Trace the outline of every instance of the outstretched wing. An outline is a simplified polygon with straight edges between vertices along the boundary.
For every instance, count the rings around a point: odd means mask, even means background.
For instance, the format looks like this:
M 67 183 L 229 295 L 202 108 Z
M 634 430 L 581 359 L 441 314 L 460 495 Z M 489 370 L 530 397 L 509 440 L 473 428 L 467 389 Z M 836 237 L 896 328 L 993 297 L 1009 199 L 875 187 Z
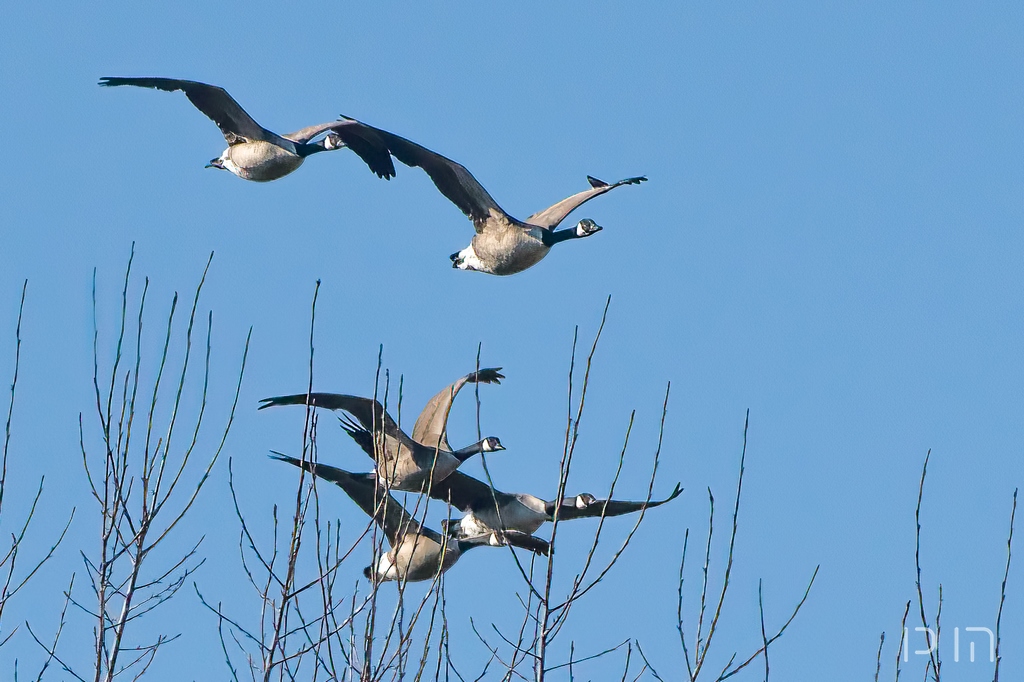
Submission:
M 469 537 L 460 537 L 458 541 L 464 548 L 467 544 L 470 548 L 480 546 L 502 546 L 509 545 L 525 549 L 542 556 L 550 556 L 553 550 L 549 542 L 541 538 L 517 530 L 508 530 L 501 532 L 496 531 Z
M 678 482 L 676 487 L 668 497 L 661 500 L 646 502 L 607 500 L 597 500 L 581 509 L 565 501 L 559 511 L 559 520 L 565 520 L 588 517 L 609 517 L 627 514 L 659 506 L 673 500 L 681 494 L 682 488 Z
M 491 488 L 486 483 L 457 470 L 441 480 L 433 483 L 428 492 L 431 497 L 451 504 L 451 506 L 465 512 L 490 506 L 494 507 L 494 496 L 505 494 L 495 490 L 493 494 Z
M 337 121 L 331 121 L 325 123 L 317 124 L 305 127 L 297 131 L 284 134 L 281 136 L 300 144 L 305 144 L 314 138 L 321 134 L 331 130 L 343 122 Z
M 399 428 L 390 415 L 385 412 L 381 404 L 373 399 L 341 394 L 325 393 L 308 393 L 274 397 L 262 399 L 259 409 L 283 405 L 309 405 L 334 410 L 344 410 L 353 416 L 367 431 L 382 430 L 387 435 L 398 439 L 404 443 L 408 443 L 408 438 Z
M 274 451 L 270 457 L 304 469 L 318 477 L 336 484 L 344 490 L 354 502 L 380 526 L 392 547 L 407 533 L 420 533 L 424 530 L 419 522 L 401 506 L 395 498 L 377 484 L 374 474 L 360 473 L 354 474 L 339 468 L 323 464 L 300 460 Z
M 426 172 L 440 192 L 460 209 L 473 222 L 477 232 L 481 232 L 486 221 L 495 211 L 511 220 L 510 216 L 498 205 L 485 189 L 464 166 L 405 138 L 377 128 L 370 128 L 380 136 L 390 151 L 399 161 L 411 167 L 420 167 Z M 343 120 L 355 121 L 353 119 L 343 116 Z
M 389 179 L 395 176 L 396 172 L 390 152 L 385 142 L 374 128 L 353 120 L 341 120 L 309 126 L 300 130 L 283 136 L 287 139 L 300 144 L 305 144 L 322 133 L 329 132 L 335 133 L 345 145 L 361 158 L 378 177 Z
M 532 215 L 524 222 L 552 230 L 572 211 L 591 199 L 623 185 L 638 184 L 648 179 L 644 176 L 632 177 L 609 184 L 590 176 L 586 176 L 592 187 L 591 189 L 575 194 L 540 212 Z
M 441 450 L 452 451 L 447 438 L 446 427 L 453 401 L 461 389 L 468 383 L 489 383 L 500 384 L 500 380 L 504 378 L 499 368 L 482 369 L 466 375 L 442 390 L 429 400 L 416 421 L 411 436 L 416 442 L 434 449 L 439 445 Z
M 281 137 L 262 127 L 221 87 L 195 81 L 153 77 L 136 78 L 132 77 L 102 77 L 98 84 L 102 86 L 115 86 L 128 85 L 151 88 L 171 92 L 180 90 L 185 94 L 195 107 L 216 123 L 229 144 L 239 143 L 241 137 L 247 140 L 262 140 L 279 144 L 284 141 Z
M 340 426 L 370 457 L 376 459 L 374 442 L 372 433 L 346 415 L 339 416 Z
M 553 553 L 553 549 L 549 542 L 535 536 L 515 530 L 506 530 L 501 534 L 508 543 L 513 546 L 523 548 L 542 556 L 549 556 Z

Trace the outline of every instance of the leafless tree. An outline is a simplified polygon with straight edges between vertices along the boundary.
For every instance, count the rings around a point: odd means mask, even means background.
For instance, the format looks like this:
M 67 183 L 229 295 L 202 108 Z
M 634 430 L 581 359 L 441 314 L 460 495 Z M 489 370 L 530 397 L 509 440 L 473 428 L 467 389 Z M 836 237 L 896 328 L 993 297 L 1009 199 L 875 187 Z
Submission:
M 565 592 L 558 594 L 556 566 L 562 566 L 553 553 L 545 559 L 531 558 L 529 565 L 524 565 L 514 551 L 510 551 L 524 583 L 523 593 L 518 595 L 523 612 L 522 618 L 513 626 L 503 628 L 491 622 L 487 636 L 472 624 L 475 633 L 490 655 L 489 661 L 476 679 L 481 679 L 497 666 L 503 680 L 532 679 L 541 682 L 552 672 L 566 669 L 572 679 L 579 664 L 603 657 L 620 650 L 625 650 L 623 680 L 630 674 L 633 644 L 628 640 L 578 655 L 575 641 L 570 641 L 568 659 L 555 661 L 551 646 L 562 633 L 574 605 L 589 594 L 609 573 L 624 553 L 645 518 L 645 509 L 640 509 L 633 525 L 607 560 L 598 562 L 598 547 L 605 530 L 605 515 L 601 515 L 588 549 L 577 566 Z M 568 409 L 557 483 L 556 501 L 564 498 L 584 416 L 591 371 L 610 304 L 609 298 L 582 371 L 582 380 L 577 377 L 576 355 L 579 329 L 574 332 L 567 384 Z M 670 384 L 666 389 L 657 442 L 653 457 L 646 501 L 651 502 L 662 446 L 670 389 Z M 612 497 L 625 463 L 635 416 L 634 412 L 629 416 L 617 465 L 607 497 Z M 555 505 L 549 542 L 554 548 L 560 525 L 560 505 Z M 445 666 L 460 679 L 464 679 L 455 667 L 447 648 Z M 488 485 L 494 486 L 485 455 L 481 455 Z M 477 421 L 479 438 L 479 387 L 477 387 Z M 501 511 L 495 499 L 495 511 L 500 521 Z M 648 668 L 644 665 L 637 678 Z
M 448 634 L 444 575 L 439 573 L 410 601 L 405 581 L 399 580 L 385 592 L 375 580 L 364 595 L 357 586 L 346 594 L 337 584 L 338 569 L 364 539 L 371 547 L 373 566 L 384 550 L 382 533 L 370 519 L 353 540 L 343 543 L 339 520 L 324 520 L 315 478 L 300 472 L 290 520 L 282 530 L 276 505 L 271 512 L 272 540 L 262 547 L 232 484 L 232 493 L 240 529 L 239 546 L 243 569 L 256 596 L 258 615 L 250 618 L 225 613 L 222 606 L 200 598 L 216 617 L 227 664 L 235 680 L 355 679 L 369 680 L 463 678 L 454 665 Z M 525 665 L 541 681 L 549 671 L 568 668 L 619 649 L 627 651 L 627 667 L 634 645 L 627 641 L 597 653 L 577 656 L 571 644 L 568 662 L 550 663 L 550 645 L 565 627 L 572 606 L 589 593 L 622 555 L 643 519 L 643 511 L 607 564 L 596 566 L 597 549 L 605 522 L 601 516 L 591 547 L 565 594 L 555 597 L 553 558 L 541 569 L 533 557 L 527 567 L 513 549 L 509 550 L 526 583 L 523 618 L 514 637 L 506 637 L 495 625 L 504 652 L 484 640 L 491 654 L 487 668 L 503 667 L 505 680 L 520 676 Z M 575 340 L 569 377 L 570 412 L 560 467 L 558 497 L 563 498 L 579 433 L 592 362 L 600 335 L 599 329 L 587 361 L 578 400 L 575 395 Z M 401 424 L 402 382 L 398 381 L 397 400 L 391 400 L 392 386 L 379 356 L 375 396 L 385 407 L 396 402 L 398 420 Z M 302 436 L 302 461 L 316 461 L 317 416 L 307 407 Z M 310 331 L 308 391 L 312 390 L 316 296 L 314 292 Z M 417 495 L 409 511 L 417 519 L 425 519 L 432 499 Z M 631 414 L 610 495 L 622 471 L 633 418 Z M 647 499 L 651 496 L 660 452 L 665 416 L 664 409 Z M 554 542 L 559 522 L 556 512 L 550 541 Z M 477 394 L 478 432 L 480 402 Z M 380 451 L 376 460 L 386 461 Z
M 200 296 L 209 266 L 209 260 L 196 289 L 184 331 L 175 322 L 179 296 L 173 295 L 155 362 L 150 367 L 151 341 L 144 328 L 149 279 L 144 279 L 132 324 L 129 319 L 133 248 L 121 290 L 120 320 L 109 370 L 102 370 L 95 270 L 93 280 L 93 385 L 97 431 L 94 437 L 80 414 L 79 435 L 82 462 L 100 522 L 99 544 L 95 551 L 80 551 L 89 586 L 88 599 L 74 589 L 74 575 L 66 593 L 67 601 L 95 619 L 92 663 L 73 664 L 59 653 L 59 638 L 65 624 L 66 606 L 51 643 L 32 635 L 51 659 L 76 679 L 108 682 L 125 676 L 136 680 L 147 672 L 159 649 L 178 635 L 163 633 L 148 641 L 134 637 L 132 625 L 172 598 L 203 561 L 198 552 L 202 537 L 181 553 L 162 554 L 167 539 L 188 515 L 222 451 L 235 414 L 250 339 L 245 342 L 232 403 L 221 428 L 207 443 L 203 426 L 207 410 L 212 340 L 212 313 L 207 314 L 205 354 L 198 379 L 189 370 L 195 365 L 193 343 Z M 156 374 L 151 383 L 142 379 L 151 370 Z M 164 374 L 173 372 L 170 384 Z
M 941 648 L 941 617 L 943 602 L 943 585 L 938 583 L 934 621 L 927 616 L 929 610 L 922 582 L 921 540 L 922 534 L 922 506 L 929 462 L 931 455 L 930 449 L 926 454 L 922 467 L 915 510 L 915 557 L 917 610 L 926 639 L 926 648 L 920 652 L 926 656 L 924 675 L 926 682 L 929 678 L 935 682 L 941 682 L 942 667 Z M 993 638 L 991 661 L 993 668 L 993 682 L 998 682 L 999 678 L 1002 615 L 1012 556 L 1012 546 L 1018 491 L 1015 487 L 1012 498 L 1006 547 L 1006 560 L 1000 588 Z M 910 646 L 908 640 L 907 620 L 913 600 L 907 600 L 900 626 L 900 641 L 894 666 L 894 679 L 898 682 L 903 671 L 903 664 L 910 662 Z M 885 634 L 883 631 L 876 658 L 876 681 L 880 672 Z
M 293 506 L 282 524 L 277 504 L 271 507 L 272 540 L 261 543 L 251 523 L 253 512 L 244 510 L 231 476 L 229 484 L 239 526 L 239 553 L 243 570 L 256 596 L 257 613 L 254 617 L 225 612 L 222 603 L 214 605 L 200 593 L 200 600 L 216 617 L 222 650 L 233 679 L 270 680 L 322 679 L 341 680 L 353 679 L 368 680 L 420 678 L 426 673 L 431 642 L 435 642 L 443 600 L 443 577 L 437 575 L 423 597 L 407 605 L 405 581 L 397 581 L 397 598 L 388 618 L 380 618 L 379 584 L 373 581 L 365 595 L 360 595 L 358 583 L 349 593 L 338 584 L 339 569 L 365 539 L 369 540 L 375 564 L 384 538 L 370 517 L 352 541 L 343 540 L 340 520 L 329 518 L 321 507 L 317 479 L 300 466 Z M 317 450 L 317 417 L 311 407 L 307 407 L 303 426 L 300 462 L 315 462 Z M 309 391 L 312 387 L 318 282 L 313 298 L 309 342 Z M 420 652 L 414 633 L 419 622 L 429 614 Z M 382 403 L 388 404 L 389 383 L 385 371 Z M 413 509 L 414 515 L 425 514 L 425 507 Z M 380 387 L 380 359 L 378 363 L 378 383 Z
M 24 517 L 10 533 L 10 543 L 0 558 L 0 648 L 8 643 L 18 628 L 4 630 L 2 626 L 5 609 L 8 603 L 27 583 L 45 562 L 49 560 L 63 540 L 73 517 L 73 511 L 69 512 L 68 520 L 42 557 L 31 560 L 27 569 L 19 569 L 19 555 L 43 492 L 45 477 L 40 477 L 36 492 Z M 8 465 L 16 396 L 20 367 L 22 337 L 21 332 L 28 285 L 27 279 L 22 287 L 14 338 L 14 366 L 10 389 L 10 397 L 5 424 L 2 457 L 0 461 L 0 526 L 5 519 L 4 512 L 5 493 L 8 481 Z
M 714 638 L 719 629 L 723 607 L 730 584 L 735 555 L 741 497 L 742 493 L 749 423 L 749 410 L 744 422 L 743 439 L 736 490 L 733 507 L 727 557 L 717 601 L 712 597 L 709 601 L 710 570 L 714 532 L 714 514 L 715 498 L 708 489 L 709 511 L 707 539 L 701 573 L 702 577 L 696 627 L 689 647 L 684 622 L 684 589 L 689 528 L 685 532 L 679 571 L 677 599 L 677 630 L 686 670 L 686 678 L 693 682 L 699 679 L 709 679 L 708 674 L 702 678 Z M 762 583 L 758 583 L 758 600 L 762 645 L 742 660 L 734 651 L 721 668 L 709 670 L 715 682 L 729 679 L 749 666 L 759 657 L 763 657 L 766 681 L 769 676 L 769 647 L 783 635 L 808 598 L 820 566 L 816 566 L 804 592 L 786 621 L 769 637 L 766 630 L 762 594 Z M 656 680 L 663 680 L 651 664 L 638 642 L 638 650 Z M 714 609 L 713 614 L 707 610 L 712 605 Z

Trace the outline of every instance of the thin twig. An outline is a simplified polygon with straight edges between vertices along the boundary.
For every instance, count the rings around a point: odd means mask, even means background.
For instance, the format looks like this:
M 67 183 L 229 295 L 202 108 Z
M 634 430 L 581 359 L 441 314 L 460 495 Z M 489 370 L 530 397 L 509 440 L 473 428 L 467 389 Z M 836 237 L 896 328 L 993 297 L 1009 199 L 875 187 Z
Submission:
M 881 632 L 879 644 L 876 656 L 876 669 L 874 679 L 875 682 L 878 682 L 880 673 L 881 665 L 881 656 L 884 643 L 885 639 L 885 633 Z
M 999 605 L 997 615 L 995 633 L 995 642 L 994 655 L 995 661 L 993 682 L 998 682 L 999 676 L 999 668 L 1001 659 L 1000 650 L 1001 635 L 1000 637 L 1001 617 L 1005 599 L 1006 587 L 1009 573 L 1012 554 L 1012 544 L 1018 489 L 1014 489 L 1007 544 L 1007 559 L 1003 579 L 1001 585 Z

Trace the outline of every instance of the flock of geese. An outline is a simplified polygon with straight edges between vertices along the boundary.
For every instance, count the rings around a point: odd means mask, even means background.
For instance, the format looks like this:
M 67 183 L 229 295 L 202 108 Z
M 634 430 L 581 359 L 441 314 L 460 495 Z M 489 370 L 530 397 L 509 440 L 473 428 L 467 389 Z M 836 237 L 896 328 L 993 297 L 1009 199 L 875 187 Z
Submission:
M 358 473 L 273 452 L 273 456 L 339 486 L 381 528 L 391 548 L 363 573 L 374 581 L 429 581 L 455 564 L 464 552 L 479 546 L 515 546 L 544 556 L 553 551 L 548 542 L 533 535 L 545 522 L 590 517 L 612 517 L 660 506 L 682 493 L 679 484 L 666 499 L 640 502 L 598 499 L 587 493 L 550 501 L 525 493 L 505 493 L 458 470 L 461 464 L 476 454 L 504 450 L 499 438 L 491 436 L 454 451 L 447 437 L 447 421 L 455 397 L 466 384 L 501 383 L 500 367 L 470 372 L 435 395 L 426 405 L 407 435 L 376 399 L 333 393 L 304 393 L 263 399 L 259 409 L 284 405 L 304 405 L 342 412 L 341 427 L 375 463 L 373 472 Z M 593 219 L 583 218 L 572 228 L 556 230 L 569 213 L 591 199 L 621 186 L 646 181 L 641 175 L 609 184 L 588 175 L 589 187 L 521 221 L 505 212 L 464 166 L 403 137 L 344 116 L 334 121 L 312 125 L 282 136 L 260 126 L 223 88 L 195 81 L 166 78 L 103 77 L 100 86 L 133 86 L 183 92 L 196 108 L 217 124 L 229 146 L 206 166 L 226 170 L 243 179 L 259 182 L 273 181 L 297 170 L 309 155 L 348 147 L 382 180 L 396 175 L 393 159 L 424 170 L 439 190 L 472 221 L 476 233 L 468 246 L 450 256 L 454 268 L 507 276 L 536 265 L 559 242 L 591 236 L 602 229 Z M 426 495 L 465 513 L 461 518 L 444 522 L 441 533 L 424 526 L 391 495 L 391 490 Z
M 622 185 L 639 184 L 646 177 L 633 177 L 609 184 L 588 175 L 589 189 L 577 193 L 521 221 L 506 213 L 466 168 L 454 161 L 402 137 L 347 117 L 305 128 L 281 136 L 260 126 L 223 88 L 194 81 L 165 78 L 134 78 L 104 77 L 99 81 L 102 86 L 130 85 L 169 91 L 182 91 L 198 109 L 217 124 L 229 145 L 220 156 L 211 160 L 208 166 L 229 171 L 242 179 L 260 182 L 275 180 L 295 171 L 312 154 L 348 147 L 379 177 L 389 179 L 396 174 L 392 156 L 410 167 L 420 167 L 426 172 L 441 193 L 459 208 L 473 223 L 476 233 L 469 246 L 451 255 L 452 267 L 501 275 L 510 275 L 525 270 L 543 259 L 554 245 L 565 240 L 590 236 L 603 229 L 591 219 L 581 219 L 574 228 L 557 231 L 557 227 L 568 214 L 587 201 Z

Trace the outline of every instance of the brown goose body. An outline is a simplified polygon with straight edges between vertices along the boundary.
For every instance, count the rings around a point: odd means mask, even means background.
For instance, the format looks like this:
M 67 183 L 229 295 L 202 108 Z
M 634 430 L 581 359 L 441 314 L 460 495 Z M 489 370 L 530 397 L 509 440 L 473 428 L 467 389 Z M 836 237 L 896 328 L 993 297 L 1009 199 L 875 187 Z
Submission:
M 356 504 L 373 519 L 383 531 L 392 549 L 380 556 L 375 566 L 367 566 L 363 575 L 376 581 L 395 581 L 412 582 L 430 580 L 451 568 L 466 551 L 481 545 L 501 546 L 508 544 L 539 554 L 550 554 L 550 544 L 541 539 L 515 532 L 506 533 L 492 532 L 485 536 L 468 539 L 450 538 L 422 525 L 386 490 L 379 485 L 374 475 L 353 473 L 331 466 L 305 461 L 274 453 L 275 458 L 306 470 L 341 487 Z
M 458 207 L 473 223 L 476 233 L 468 247 L 450 256 L 453 268 L 478 271 L 496 275 L 511 275 L 532 267 L 546 256 L 553 245 L 566 240 L 590 236 L 603 229 L 589 218 L 580 220 L 574 228 L 556 231 L 557 226 L 574 210 L 591 199 L 624 185 L 638 184 L 648 179 L 642 176 L 632 177 L 609 184 L 588 175 L 589 189 L 577 193 L 523 220 L 516 219 L 501 208 L 477 179 L 462 165 L 415 142 L 381 129 L 373 128 L 396 159 L 409 166 L 422 168 L 442 194 Z
M 355 419 L 342 420 L 342 427 L 375 462 L 377 475 L 390 489 L 413 492 L 423 492 L 452 473 L 469 457 L 480 452 L 491 452 L 505 449 L 496 437 L 488 437 L 459 450 L 453 450 L 448 442 L 446 428 L 449 413 L 456 394 L 468 383 L 500 383 L 500 368 L 487 368 L 464 376 L 435 395 L 425 406 L 413 429 L 420 435 L 416 438 L 409 437 L 376 400 L 343 394 L 325 393 L 297 394 L 263 399 L 260 409 L 281 405 L 308 405 L 346 412 Z
M 289 174 L 301 166 L 306 157 L 316 153 L 348 147 L 360 157 L 377 176 L 387 179 L 394 176 L 395 170 L 389 151 L 374 129 L 352 121 L 334 121 L 310 126 L 282 136 L 261 126 L 221 87 L 196 81 L 157 77 L 105 77 L 100 79 L 100 86 L 131 86 L 151 88 L 169 92 L 182 91 L 194 106 L 217 124 L 229 146 L 219 157 L 211 160 L 206 166 L 226 170 L 243 179 L 259 182 L 271 181 Z M 326 136 L 314 142 L 321 134 Z

